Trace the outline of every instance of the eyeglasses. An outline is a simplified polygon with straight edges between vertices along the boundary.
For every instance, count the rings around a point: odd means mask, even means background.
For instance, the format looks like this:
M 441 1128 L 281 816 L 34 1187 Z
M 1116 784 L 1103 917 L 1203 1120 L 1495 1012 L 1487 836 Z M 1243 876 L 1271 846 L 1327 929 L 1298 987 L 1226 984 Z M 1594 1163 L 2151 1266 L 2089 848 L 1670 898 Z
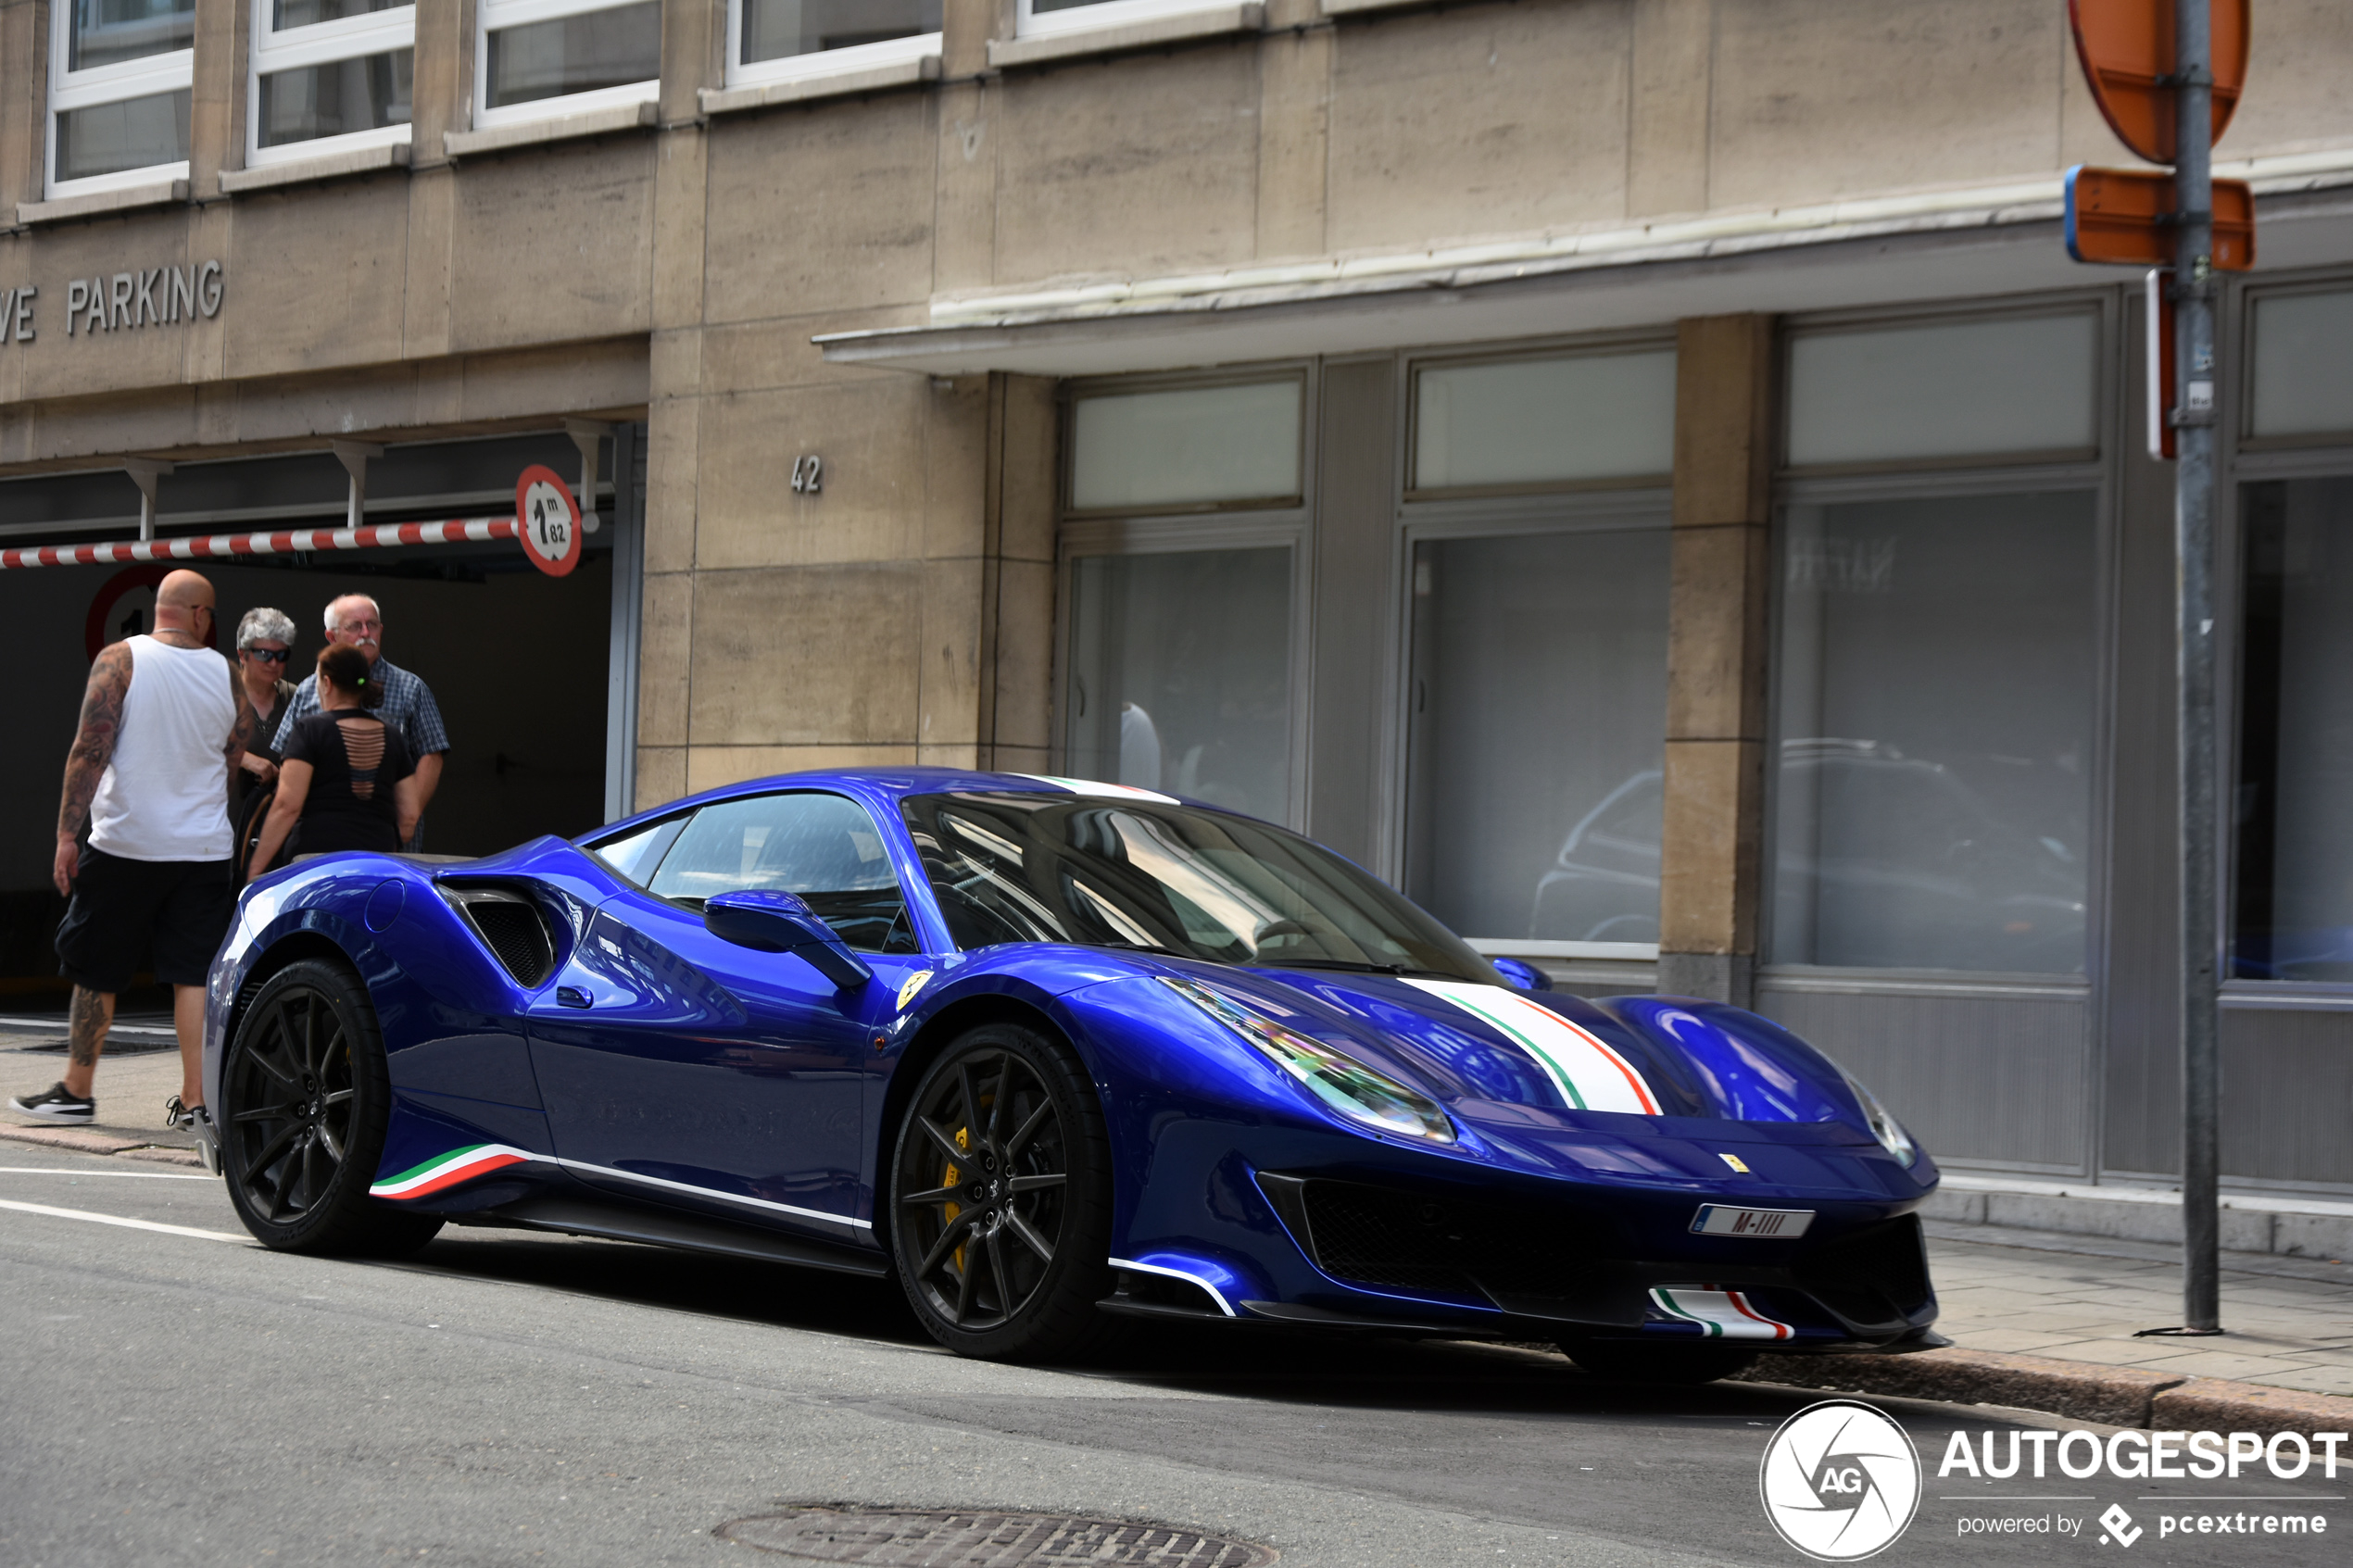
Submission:
M 338 623 L 337 631 L 350 633 L 379 632 L 384 629 L 384 623 L 379 620 L 345 621 Z
M 253 646 L 241 650 L 246 655 L 257 659 L 282 664 L 287 663 L 291 656 L 291 648 L 269 649 Z

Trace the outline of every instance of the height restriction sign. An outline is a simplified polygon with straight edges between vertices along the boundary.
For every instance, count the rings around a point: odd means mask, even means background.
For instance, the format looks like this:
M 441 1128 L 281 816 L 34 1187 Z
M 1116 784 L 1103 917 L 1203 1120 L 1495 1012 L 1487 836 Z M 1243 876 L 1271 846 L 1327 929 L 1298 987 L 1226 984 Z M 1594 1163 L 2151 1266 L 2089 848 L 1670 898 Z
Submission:
M 535 464 L 522 470 L 516 491 L 516 515 L 525 552 L 536 568 L 552 577 L 568 575 L 579 562 L 582 546 L 582 518 L 570 488 L 551 469 Z

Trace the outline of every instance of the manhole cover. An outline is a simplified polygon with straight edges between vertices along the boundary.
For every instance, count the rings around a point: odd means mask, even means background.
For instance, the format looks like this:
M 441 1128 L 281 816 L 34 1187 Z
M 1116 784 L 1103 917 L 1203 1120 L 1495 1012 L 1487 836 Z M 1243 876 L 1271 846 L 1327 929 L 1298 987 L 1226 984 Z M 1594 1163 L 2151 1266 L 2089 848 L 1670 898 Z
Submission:
M 719 1528 L 719 1536 L 761 1549 L 808 1561 L 897 1568 L 1107 1568 L 1111 1565 L 1147 1565 L 1151 1568 L 1265 1568 L 1277 1558 L 1268 1548 L 1189 1530 L 1125 1521 L 1025 1512 L 805 1508 L 733 1522 Z

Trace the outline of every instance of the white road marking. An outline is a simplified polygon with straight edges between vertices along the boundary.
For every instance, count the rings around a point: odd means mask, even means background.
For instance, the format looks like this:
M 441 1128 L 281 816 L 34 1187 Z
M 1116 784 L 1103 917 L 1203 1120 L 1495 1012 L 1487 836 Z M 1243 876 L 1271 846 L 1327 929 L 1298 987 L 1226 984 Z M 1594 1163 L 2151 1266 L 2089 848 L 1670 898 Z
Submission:
M 99 1176 L 146 1179 L 172 1179 L 217 1182 L 219 1177 L 192 1173 L 118 1170 L 80 1170 L 57 1168 L 0 1167 L 0 1173 L 32 1173 L 74 1176 Z
M 138 1219 L 49 1206 L 0 1199 L 0 1209 L 138 1229 L 165 1234 L 227 1242 L 249 1242 L 253 1239 L 247 1236 L 163 1223 Z

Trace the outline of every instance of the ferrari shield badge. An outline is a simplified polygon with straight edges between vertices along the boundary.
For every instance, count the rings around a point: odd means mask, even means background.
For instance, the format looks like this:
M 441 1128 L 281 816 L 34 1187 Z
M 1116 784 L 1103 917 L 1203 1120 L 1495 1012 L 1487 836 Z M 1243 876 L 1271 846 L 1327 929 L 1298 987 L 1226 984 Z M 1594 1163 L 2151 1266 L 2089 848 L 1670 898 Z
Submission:
M 911 974 L 901 985 L 897 995 L 897 1010 L 903 1012 L 932 977 L 932 971 L 921 970 Z

